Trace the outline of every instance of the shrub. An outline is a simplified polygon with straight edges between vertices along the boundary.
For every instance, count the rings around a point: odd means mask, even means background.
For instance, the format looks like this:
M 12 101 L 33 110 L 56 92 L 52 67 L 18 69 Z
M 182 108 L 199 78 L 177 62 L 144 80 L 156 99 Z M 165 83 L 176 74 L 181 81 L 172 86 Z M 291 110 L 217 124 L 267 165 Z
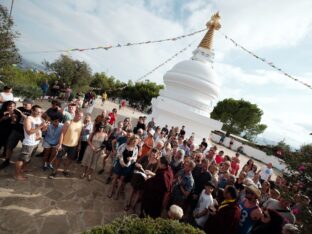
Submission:
M 124 234 L 128 233 L 135 234 L 142 234 L 140 233 L 149 234 L 171 234 L 178 233 L 183 234 L 181 233 L 196 234 L 205 234 L 202 230 L 197 229 L 190 225 L 167 219 L 163 219 L 159 218 L 155 219 L 149 218 L 145 218 L 141 219 L 136 216 L 123 216 L 125 217 L 115 219 L 112 223 L 104 225 L 100 227 L 96 227 L 83 233 L 88 234 L 116 234 L 114 233 Z

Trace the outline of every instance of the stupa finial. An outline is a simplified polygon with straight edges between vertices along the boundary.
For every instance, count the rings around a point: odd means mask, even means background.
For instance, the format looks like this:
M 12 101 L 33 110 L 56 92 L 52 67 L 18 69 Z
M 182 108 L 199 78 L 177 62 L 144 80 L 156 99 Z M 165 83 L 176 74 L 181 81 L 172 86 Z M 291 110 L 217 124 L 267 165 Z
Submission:
M 208 29 L 208 31 L 205 35 L 201 42 L 200 43 L 198 47 L 205 48 L 210 50 L 212 49 L 212 45 L 214 33 L 215 30 L 219 30 L 221 27 L 220 21 L 219 23 L 221 17 L 220 16 L 218 11 L 217 13 L 215 13 L 207 23 L 206 25 Z

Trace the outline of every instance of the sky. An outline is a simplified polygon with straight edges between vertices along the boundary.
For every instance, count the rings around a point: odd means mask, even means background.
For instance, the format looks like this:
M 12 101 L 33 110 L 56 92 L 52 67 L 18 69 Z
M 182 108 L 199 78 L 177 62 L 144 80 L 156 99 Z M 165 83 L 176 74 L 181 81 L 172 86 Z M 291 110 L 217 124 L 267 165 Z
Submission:
M 15 21 L 15 29 L 21 34 L 16 43 L 23 57 L 39 64 L 44 60 L 53 61 L 59 57 L 61 53 L 40 53 L 34 54 L 28 52 L 114 45 L 120 43 L 137 42 L 175 37 L 205 28 L 205 24 L 216 11 L 220 11 L 222 28 L 215 35 L 214 42 L 215 62 L 214 66 L 221 84 L 221 92 L 219 100 L 226 98 L 244 99 L 257 104 L 263 111 L 262 123 L 269 125 L 261 137 L 275 141 L 283 140 L 295 147 L 312 142 L 312 121 L 312 90 L 286 77 L 243 51 L 224 38 L 223 33 L 228 35 L 258 55 L 267 59 L 293 76 L 312 85 L 311 59 L 312 55 L 312 0 L 295 1 L 291 0 L 191 0 L 114 0 L 20 0 L 15 2 L 12 14 Z M 180 61 L 189 59 L 204 35 L 203 33 L 176 41 L 104 50 L 65 53 L 73 58 L 86 61 L 91 67 L 93 72 L 104 72 L 125 82 L 130 79 L 134 81 L 157 66 L 192 42 L 192 46 L 186 51 L 145 79 L 162 84 L 164 74 Z M 0 3 L 10 8 L 11 0 L 0 0 Z

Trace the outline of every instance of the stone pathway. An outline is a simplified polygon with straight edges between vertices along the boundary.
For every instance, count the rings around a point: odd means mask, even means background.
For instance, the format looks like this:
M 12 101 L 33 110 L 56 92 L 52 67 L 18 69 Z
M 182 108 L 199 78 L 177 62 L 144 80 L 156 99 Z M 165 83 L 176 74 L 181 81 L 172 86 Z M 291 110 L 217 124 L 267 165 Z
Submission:
M 50 171 L 43 172 L 40 168 L 41 164 L 41 158 L 33 158 L 29 168 L 33 171 L 25 174 L 29 177 L 27 181 L 15 181 L 13 177 L 14 164 L 0 172 L 0 233 L 79 233 L 93 226 L 104 224 L 123 214 L 124 200 L 107 199 L 107 195 L 109 186 L 104 183 L 104 175 L 96 175 L 96 178 L 91 182 L 79 178 L 82 169 L 80 165 L 73 165 L 71 177 L 64 177 L 61 175 L 53 180 L 47 178 Z

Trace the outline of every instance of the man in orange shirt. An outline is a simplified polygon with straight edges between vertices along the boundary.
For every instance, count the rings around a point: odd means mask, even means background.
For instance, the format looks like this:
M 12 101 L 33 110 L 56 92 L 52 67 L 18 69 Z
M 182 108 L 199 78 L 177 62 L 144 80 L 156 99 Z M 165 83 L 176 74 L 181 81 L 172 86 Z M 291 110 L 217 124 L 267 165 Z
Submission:
M 68 177 L 69 175 L 68 169 L 71 164 L 76 158 L 77 154 L 76 155 L 77 150 L 79 147 L 83 125 L 82 120 L 83 116 L 83 112 L 79 111 L 77 111 L 76 110 L 74 119 L 70 121 L 67 121 L 63 126 L 62 132 L 59 140 L 59 144 L 56 146 L 58 150 L 58 155 L 57 153 L 55 164 L 55 168 L 53 172 L 49 177 L 51 179 L 55 178 L 57 174 L 58 169 L 60 166 L 62 159 L 67 153 L 67 157 L 65 163 L 63 174 Z
M 153 136 L 155 132 L 155 130 L 151 129 L 148 132 L 148 136 L 144 139 L 144 143 L 142 147 L 141 156 L 144 156 L 148 154 L 151 149 L 152 149 L 154 145 L 154 141 Z

